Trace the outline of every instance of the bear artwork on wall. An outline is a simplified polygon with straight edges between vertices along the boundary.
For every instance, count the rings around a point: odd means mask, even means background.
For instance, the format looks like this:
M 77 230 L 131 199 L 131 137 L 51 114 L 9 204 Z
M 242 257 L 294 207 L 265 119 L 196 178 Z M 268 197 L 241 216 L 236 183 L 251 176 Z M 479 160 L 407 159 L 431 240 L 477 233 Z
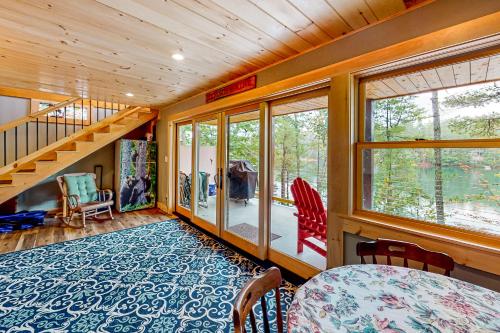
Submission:
M 156 202 L 156 143 L 140 140 L 119 140 L 116 144 L 116 169 L 118 172 L 115 177 L 115 183 L 117 191 L 117 203 L 116 201 L 117 210 L 121 212 L 134 210 L 154 207 Z

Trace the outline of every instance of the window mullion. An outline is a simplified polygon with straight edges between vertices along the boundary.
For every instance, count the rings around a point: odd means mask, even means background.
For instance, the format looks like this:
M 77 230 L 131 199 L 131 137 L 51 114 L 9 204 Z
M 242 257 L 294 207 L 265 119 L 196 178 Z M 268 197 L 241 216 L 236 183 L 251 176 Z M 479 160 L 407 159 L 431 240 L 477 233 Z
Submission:
M 356 144 L 359 149 L 390 149 L 413 148 L 500 148 L 500 139 L 476 139 L 474 140 L 429 140 L 407 141 L 381 142 L 360 142 Z

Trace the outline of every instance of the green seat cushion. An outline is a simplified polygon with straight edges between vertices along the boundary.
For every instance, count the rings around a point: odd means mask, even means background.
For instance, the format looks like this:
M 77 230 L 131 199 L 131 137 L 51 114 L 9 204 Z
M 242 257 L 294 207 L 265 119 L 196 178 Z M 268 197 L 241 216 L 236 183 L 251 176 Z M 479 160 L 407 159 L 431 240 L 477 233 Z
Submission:
M 64 176 L 64 180 L 66 184 L 67 190 L 68 195 L 78 195 L 80 199 L 80 203 L 86 203 L 97 200 L 98 196 L 94 178 L 91 174 L 84 174 L 86 175 L 74 176 Z

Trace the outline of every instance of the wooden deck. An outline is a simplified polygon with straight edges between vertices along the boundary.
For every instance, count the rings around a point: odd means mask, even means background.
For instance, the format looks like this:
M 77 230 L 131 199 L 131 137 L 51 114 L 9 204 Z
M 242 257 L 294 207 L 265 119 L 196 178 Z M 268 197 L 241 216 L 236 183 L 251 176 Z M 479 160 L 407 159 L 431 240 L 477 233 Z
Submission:
M 296 211 L 295 207 L 288 207 L 274 203 L 271 207 L 271 232 L 275 235 L 271 243 L 271 248 L 314 266 L 322 270 L 326 269 L 326 258 L 305 246 L 302 253 L 297 253 L 297 218 L 292 214 Z M 236 202 L 231 200 L 228 207 L 226 225 L 227 228 L 236 227 L 242 224 L 246 224 L 255 227 L 254 232 L 257 233 L 258 221 L 258 203 L 257 199 L 250 199 L 247 205 L 240 201 Z M 216 216 L 215 217 L 216 208 L 215 197 L 208 197 L 208 207 L 198 207 L 198 216 L 215 224 Z M 322 246 L 320 242 L 313 239 L 311 240 L 319 246 Z M 257 239 L 256 235 L 250 238 Z M 237 234 L 239 232 L 232 231 Z M 246 237 L 241 234 L 240 236 Z

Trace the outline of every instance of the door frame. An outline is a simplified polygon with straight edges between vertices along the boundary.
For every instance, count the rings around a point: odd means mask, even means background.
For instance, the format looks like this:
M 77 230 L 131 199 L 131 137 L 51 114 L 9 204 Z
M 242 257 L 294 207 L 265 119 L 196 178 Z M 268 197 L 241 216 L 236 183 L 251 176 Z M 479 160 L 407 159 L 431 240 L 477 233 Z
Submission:
M 191 209 L 186 216 L 191 218 L 191 222 L 214 235 L 230 243 L 248 253 L 262 260 L 268 260 L 305 278 L 309 278 L 319 273 L 322 270 L 292 256 L 271 248 L 270 234 L 271 230 L 271 212 L 273 201 L 272 171 L 273 137 L 273 123 L 272 106 L 320 96 L 328 96 L 328 104 L 331 104 L 331 94 L 330 87 L 321 86 L 314 89 L 288 95 L 240 107 L 215 111 L 208 114 L 177 122 L 175 126 L 191 123 L 193 127 L 192 156 L 192 173 L 197 172 L 198 153 L 197 140 L 197 124 L 207 120 L 216 120 L 218 127 L 216 167 L 221 185 L 217 186 L 216 223 L 215 225 L 195 216 L 195 189 L 197 185 L 198 177 L 192 178 Z M 259 185 L 259 244 L 254 244 L 232 232 L 225 230 L 225 193 L 227 181 L 225 176 L 219 177 L 227 174 L 227 168 L 225 164 L 227 156 L 227 117 L 231 115 L 253 111 L 260 110 L 260 136 Z M 331 242 L 329 236 L 327 240 L 327 268 L 331 250 L 328 249 Z M 177 160 L 175 165 L 176 189 L 177 195 L 177 164 Z M 329 120 L 328 129 L 328 137 L 330 137 L 332 128 Z M 327 151 L 327 160 L 330 161 L 331 157 L 330 147 Z M 328 120 L 331 116 L 330 105 L 328 105 Z M 177 126 L 176 128 L 176 146 L 177 150 Z M 176 150 L 175 159 L 179 158 Z M 332 194 L 328 192 L 328 199 Z M 176 209 L 178 207 L 176 198 Z
M 267 103 L 252 104 L 238 108 L 227 110 L 222 112 L 222 141 L 221 162 L 223 178 L 223 189 L 221 199 L 221 206 L 220 237 L 248 253 L 262 260 L 267 259 L 268 230 L 265 216 L 267 209 L 265 208 L 267 204 L 267 177 L 266 179 L 267 171 L 266 167 L 267 158 L 265 141 Z M 258 242 L 255 244 L 237 234 L 225 229 L 227 216 L 226 215 L 227 210 L 226 204 L 229 199 L 228 197 L 226 176 L 228 172 L 227 167 L 228 148 L 229 138 L 228 128 L 229 124 L 228 118 L 235 115 L 259 111 L 259 166 L 258 181 L 259 187 Z
M 194 126 L 192 120 L 188 120 L 180 122 L 174 124 L 175 128 L 174 140 L 175 144 L 174 153 L 174 171 L 175 179 L 174 183 L 175 188 L 174 193 L 174 203 L 175 211 L 187 217 L 191 217 L 192 205 L 192 199 L 191 202 L 191 209 L 187 209 L 179 204 L 179 126 L 191 125 L 192 130 L 191 155 L 192 156 L 193 145 L 194 135 Z M 191 186 L 191 200 L 193 196 L 193 186 Z M 191 170 L 194 164 L 191 161 Z
M 224 178 L 221 183 L 220 171 L 221 165 L 221 144 L 222 138 L 221 127 L 221 113 L 214 113 L 200 117 L 193 118 L 193 138 L 192 161 L 192 174 L 194 175 L 198 173 L 198 148 L 198 124 L 206 121 L 215 120 L 217 123 L 217 136 L 215 165 L 216 169 L 216 173 L 214 176 L 219 180 L 219 184 L 216 187 L 216 205 L 215 210 L 216 216 L 215 223 L 213 224 L 196 215 L 197 201 L 195 191 L 198 185 L 198 177 L 192 177 L 191 190 L 192 190 L 191 203 L 191 222 L 218 237 L 220 237 L 221 201 L 221 195 L 222 191 L 221 187 L 224 188 Z
M 273 202 L 273 184 L 274 176 L 273 172 L 274 168 L 273 162 L 274 144 L 273 117 L 272 107 L 276 106 L 301 101 L 323 96 L 327 97 L 328 120 L 330 117 L 329 101 L 331 100 L 329 87 L 321 87 L 316 89 L 272 100 L 268 102 L 267 122 L 269 126 L 267 148 L 268 171 L 269 175 L 268 183 L 269 185 L 267 191 L 269 204 L 267 206 L 269 210 L 267 214 L 268 218 L 267 223 L 268 229 L 268 242 L 267 259 L 276 264 L 287 269 L 296 274 L 304 278 L 309 278 L 321 273 L 321 269 L 308 263 L 271 247 L 271 240 L 270 235 L 272 228 L 272 219 L 271 214 Z M 325 259 L 325 267 L 328 268 L 328 245 L 329 241 L 327 237 L 327 256 Z M 331 155 L 328 142 L 327 149 L 327 154 L 326 158 L 328 162 Z M 331 129 L 328 123 L 327 137 L 330 138 Z M 327 193 L 328 199 L 331 195 L 327 187 Z M 326 231 L 328 233 L 329 226 Z

